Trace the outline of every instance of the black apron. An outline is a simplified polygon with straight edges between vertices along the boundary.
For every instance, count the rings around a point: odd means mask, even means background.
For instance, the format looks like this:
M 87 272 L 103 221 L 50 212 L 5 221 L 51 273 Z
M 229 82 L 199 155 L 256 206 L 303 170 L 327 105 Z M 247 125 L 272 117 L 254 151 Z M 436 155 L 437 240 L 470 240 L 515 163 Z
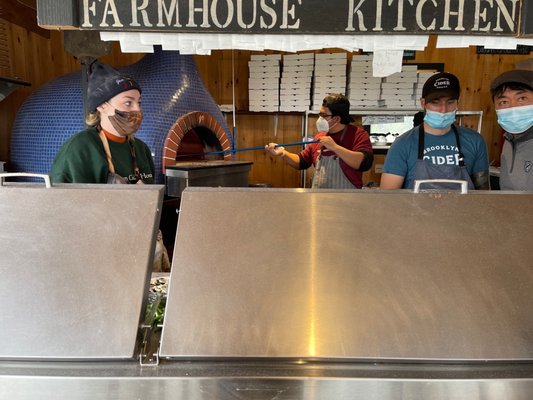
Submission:
M 463 180 L 468 182 L 468 189 L 473 190 L 474 186 L 469 174 L 464 163 L 464 156 L 461 151 L 461 147 L 459 135 L 456 127 L 453 123 L 451 126 L 455 135 L 457 146 L 459 153 L 459 165 L 434 165 L 431 161 L 423 159 L 425 131 L 422 123 L 419 127 L 418 158 L 416 164 L 413 185 L 415 180 L 440 179 Z M 424 189 L 460 189 L 460 186 L 454 183 L 424 183 Z

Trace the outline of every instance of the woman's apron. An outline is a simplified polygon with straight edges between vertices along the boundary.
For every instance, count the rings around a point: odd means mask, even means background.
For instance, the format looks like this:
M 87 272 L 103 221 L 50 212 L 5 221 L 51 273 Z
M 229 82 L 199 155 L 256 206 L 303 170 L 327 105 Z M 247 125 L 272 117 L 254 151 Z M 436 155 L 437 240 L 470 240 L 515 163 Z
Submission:
M 312 188 L 319 189 L 354 189 L 355 187 L 346 177 L 340 165 L 340 159 L 333 151 L 331 155 L 325 156 L 322 153 L 324 149 L 320 149 L 320 154 L 319 154 L 312 181 Z M 346 129 L 341 133 L 340 143 L 342 143 L 346 130 Z
M 103 144 L 108 164 L 108 173 L 107 184 L 128 184 L 130 183 L 128 179 L 119 175 L 115 173 L 115 170 L 107 138 L 102 130 L 99 131 L 99 136 Z M 130 136 L 127 138 L 130 148 L 130 152 L 132 156 L 133 172 L 137 179 L 137 183 L 144 183 L 140 177 L 140 171 L 137 165 L 136 160 L 136 155 L 135 148 L 133 142 L 134 138 Z
M 418 158 L 416 163 L 414 179 L 415 180 L 440 179 L 444 179 L 463 180 L 468 182 L 468 188 L 472 190 L 474 186 L 469 174 L 464 163 L 464 156 L 461 150 L 461 145 L 459 135 L 456 126 L 452 124 L 451 126 L 455 136 L 459 155 L 459 165 L 434 165 L 431 161 L 423 159 L 425 130 L 424 131 L 423 123 L 419 127 Z M 457 189 L 461 188 L 457 184 L 449 183 L 424 183 L 424 189 Z M 412 185 L 414 186 L 414 181 Z

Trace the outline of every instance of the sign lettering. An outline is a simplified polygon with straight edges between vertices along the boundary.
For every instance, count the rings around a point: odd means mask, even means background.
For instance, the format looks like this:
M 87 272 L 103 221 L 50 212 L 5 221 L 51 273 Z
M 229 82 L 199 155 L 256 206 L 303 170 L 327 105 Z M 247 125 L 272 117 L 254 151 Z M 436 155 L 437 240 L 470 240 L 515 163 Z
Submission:
M 519 28 L 520 0 L 284 0 L 81 0 L 79 4 L 80 28 L 89 30 L 156 31 L 219 33 L 294 34 L 374 34 L 378 33 L 431 34 L 446 34 L 515 35 Z

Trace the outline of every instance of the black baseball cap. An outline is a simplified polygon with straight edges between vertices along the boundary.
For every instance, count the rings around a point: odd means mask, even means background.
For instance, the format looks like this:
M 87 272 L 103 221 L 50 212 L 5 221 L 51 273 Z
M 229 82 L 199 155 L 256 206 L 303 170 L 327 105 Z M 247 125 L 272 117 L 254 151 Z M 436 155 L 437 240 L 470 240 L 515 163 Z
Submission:
M 441 72 L 433 75 L 425 82 L 422 92 L 422 97 L 427 102 L 431 101 L 440 97 L 445 96 L 449 97 L 452 99 L 458 99 L 460 95 L 460 86 L 458 78 L 453 74 L 445 72 Z

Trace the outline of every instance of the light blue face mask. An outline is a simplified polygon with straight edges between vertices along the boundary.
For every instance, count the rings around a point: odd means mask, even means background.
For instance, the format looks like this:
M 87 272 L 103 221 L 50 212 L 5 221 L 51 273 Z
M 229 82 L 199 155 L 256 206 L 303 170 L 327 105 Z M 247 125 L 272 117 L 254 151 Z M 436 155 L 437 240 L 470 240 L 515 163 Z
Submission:
M 523 133 L 533 126 L 533 104 L 524 106 L 514 107 L 496 110 L 499 125 L 508 133 L 515 134 Z
M 446 113 L 442 113 L 430 110 L 426 110 L 425 116 L 424 117 L 424 121 L 431 127 L 435 129 L 444 129 L 449 127 L 453 124 L 455 120 L 456 110 Z

